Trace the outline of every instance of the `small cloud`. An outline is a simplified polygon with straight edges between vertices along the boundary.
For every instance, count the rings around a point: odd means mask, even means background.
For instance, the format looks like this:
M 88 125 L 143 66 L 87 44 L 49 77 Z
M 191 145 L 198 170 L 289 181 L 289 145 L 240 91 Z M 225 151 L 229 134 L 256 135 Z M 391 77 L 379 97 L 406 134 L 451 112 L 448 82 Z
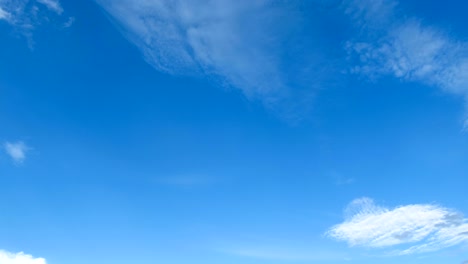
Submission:
M 36 258 L 30 255 L 26 254 L 22 252 L 16 253 L 10 253 L 3 250 L 0 250 L 0 263 L 3 264 L 46 264 L 46 260 L 43 258 Z
M 68 21 L 63 24 L 63 28 L 68 28 L 72 26 L 75 22 L 76 18 L 75 20 L 75 17 L 69 17 Z
M 355 179 L 353 178 L 339 178 L 336 180 L 336 184 L 339 185 L 347 185 L 351 184 L 355 182 Z
M 465 232 L 468 232 L 468 220 L 460 213 L 454 210 L 435 205 L 425 204 L 417 204 L 401 206 L 391 209 L 376 205 L 372 199 L 366 198 L 353 200 L 346 210 L 346 218 L 344 222 L 333 227 L 327 232 L 328 237 L 347 242 L 351 246 L 361 246 L 371 248 L 387 248 L 402 245 L 410 245 L 407 249 L 395 251 L 393 254 L 398 255 L 404 255 L 435 251 L 449 247 L 468 243 L 468 237 Z
M 4 143 L 4 148 L 6 152 L 13 160 L 16 164 L 20 164 L 23 163 L 26 158 L 26 154 L 29 150 L 30 149 L 24 142 L 20 141 L 14 143 L 8 142 Z
M 10 17 L 10 13 L 7 12 L 0 7 L 0 20 L 3 20 L 1 19 L 8 21 Z
M 468 132 L 468 117 L 464 122 L 462 131 L 464 132 Z
M 348 185 L 354 183 L 356 180 L 353 178 L 349 177 L 345 177 L 339 173 L 335 172 L 333 172 L 332 171 L 331 176 L 333 180 L 336 185 Z
M 59 1 L 55 0 L 37 0 L 37 1 L 45 6 L 50 10 L 60 15 L 61 14 L 63 13 L 63 9 L 60 4 Z

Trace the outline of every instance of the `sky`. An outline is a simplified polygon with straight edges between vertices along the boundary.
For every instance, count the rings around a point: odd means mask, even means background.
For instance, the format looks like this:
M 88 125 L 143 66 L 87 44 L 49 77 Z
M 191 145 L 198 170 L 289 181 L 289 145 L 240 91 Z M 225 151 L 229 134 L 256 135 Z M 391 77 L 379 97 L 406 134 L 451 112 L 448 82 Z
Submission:
M 468 4 L 462 1 L 332 0 L 289 1 L 275 0 L 82 0 L 0 0 L 0 264 L 61 264 L 140 263 L 191 264 L 388 263 L 411 264 L 468 263 L 468 71 L 468 36 L 466 11 Z

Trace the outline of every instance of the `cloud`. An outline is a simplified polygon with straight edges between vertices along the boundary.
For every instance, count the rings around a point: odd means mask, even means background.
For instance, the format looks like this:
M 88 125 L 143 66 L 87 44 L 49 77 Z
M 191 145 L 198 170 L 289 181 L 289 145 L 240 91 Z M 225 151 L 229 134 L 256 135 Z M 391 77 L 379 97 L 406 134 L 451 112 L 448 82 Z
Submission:
M 22 253 L 24 252 L 15 253 L 11 253 L 1 250 L 0 251 L 0 263 L 3 264 L 46 264 L 46 260 L 43 258 L 34 258 L 33 256 Z
M 1 5 L 0 7 L 0 20 L 7 20 L 8 22 L 10 15 L 10 14 L 1 8 Z
M 358 73 L 373 78 L 385 75 L 392 76 L 405 81 L 412 81 L 440 88 L 445 91 L 463 96 L 468 98 L 468 43 L 456 40 L 447 33 L 440 29 L 423 23 L 420 19 L 413 17 L 400 19 L 397 10 L 398 2 L 391 0 L 349 0 L 345 6 L 346 12 L 359 28 L 360 34 L 345 45 L 352 64 L 351 72 Z
M 245 1 L 233 1 L 229 0 L 213 1 L 206 0 L 190 1 L 143 1 L 123 0 L 117 1 L 97 0 L 100 4 L 124 26 L 127 35 L 142 51 L 146 60 L 158 70 L 169 73 L 179 74 L 207 73 L 220 78 L 229 84 L 239 88 L 249 96 L 260 96 L 269 98 L 273 100 L 274 94 L 279 93 L 286 88 L 279 69 L 277 55 L 270 51 L 268 46 L 274 40 L 269 40 L 268 27 L 266 20 L 266 15 L 274 15 L 275 10 L 265 1 L 261 0 Z
M 19 141 L 14 143 L 8 142 L 4 143 L 4 148 L 6 152 L 13 160 L 16 164 L 20 164 L 23 163 L 26 158 L 26 154 L 30 148 L 23 142 Z
M 353 200 L 346 210 L 346 218 L 344 222 L 333 227 L 326 233 L 329 237 L 346 242 L 351 246 L 360 246 L 372 248 L 387 248 L 406 244 L 407 248 L 400 250 L 396 250 L 393 254 L 402 255 L 435 251 L 452 246 L 468 243 L 468 220 L 460 213 L 454 210 L 435 205 L 427 204 L 418 204 L 402 206 L 390 209 L 376 205 L 373 200 L 366 198 Z
M 124 35 L 141 50 L 146 61 L 159 71 L 173 75 L 208 76 L 212 81 L 226 87 L 239 89 L 247 98 L 260 100 L 268 106 L 281 104 L 288 101 L 298 105 L 305 101 L 305 106 L 319 86 L 321 76 L 327 70 L 327 62 L 318 60 L 319 54 L 326 53 L 310 37 L 300 33 L 307 26 L 296 3 L 285 1 L 263 0 L 242 1 L 230 0 L 204 0 L 186 1 L 152 0 L 144 1 L 122 0 L 96 0 L 120 27 Z
M 259 99 L 266 105 L 274 109 L 281 105 L 287 105 L 285 112 L 306 112 L 311 102 L 317 91 L 337 83 L 336 79 L 343 79 L 342 68 L 347 63 L 348 73 L 359 74 L 373 79 L 383 76 L 393 76 L 405 81 L 416 82 L 440 88 L 445 91 L 468 98 L 468 43 L 457 40 L 442 30 L 424 23 L 417 18 L 401 14 L 401 9 L 397 0 L 376 0 L 308 1 L 308 4 L 291 1 L 258 0 L 246 1 L 224 0 L 197 0 L 193 1 L 171 0 L 150 0 L 144 1 L 122 0 L 95 0 L 110 16 L 125 36 L 138 47 L 147 62 L 159 71 L 175 75 L 206 76 L 225 86 L 240 89 L 249 99 Z M 343 53 L 341 37 L 349 33 L 340 30 L 325 32 L 320 25 L 339 24 L 344 28 L 347 23 L 341 20 L 343 14 L 354 24 L 353 37 L 347 41 Z M 314 12 L 318 8 L 328 12 Z
M 56 0 L 37 0 L 37 2 L 42 4 L 46 6 L 48 9 L 53 11 L 58 14 L 62 14 L 63 13 L 63 9 L 61 6 L 60 2 Z
M 23 36 L 27 38 L 30 47 L 33 47 L 32 33 L 34 29 L 40 25 L 51 22 L 50 16 L 61 16 L 64 11 L 58 0 L 0 0 L 0 20 L 4 20 Z M 61 22 L 65 24 L 67 22 Z

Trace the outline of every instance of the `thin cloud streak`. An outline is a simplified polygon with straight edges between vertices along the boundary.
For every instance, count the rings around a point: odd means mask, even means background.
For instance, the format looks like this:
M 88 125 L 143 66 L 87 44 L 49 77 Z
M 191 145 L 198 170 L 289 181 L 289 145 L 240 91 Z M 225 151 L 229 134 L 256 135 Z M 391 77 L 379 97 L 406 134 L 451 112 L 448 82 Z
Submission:
M 61 14 L 63 13 L 63 9 L 61 6 L 60 2 L 56 0 L 38 0 L 36 1 L 44 5 L 50 10 L 51 10 L 60 15 Z

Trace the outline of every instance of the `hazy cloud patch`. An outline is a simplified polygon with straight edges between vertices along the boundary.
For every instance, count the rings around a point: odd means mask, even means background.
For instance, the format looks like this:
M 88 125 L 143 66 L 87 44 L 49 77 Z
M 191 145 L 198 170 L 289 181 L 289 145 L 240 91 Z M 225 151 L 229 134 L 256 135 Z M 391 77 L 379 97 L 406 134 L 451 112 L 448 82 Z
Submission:
M 13 160 L 15 164 L 21 164 L 25 161 L 27 152 L 31 149 L 24 143 L 25 142 L 19 141 L 17 142 L 5 142 L 4 145 L 4 149 L 7 155 Z

